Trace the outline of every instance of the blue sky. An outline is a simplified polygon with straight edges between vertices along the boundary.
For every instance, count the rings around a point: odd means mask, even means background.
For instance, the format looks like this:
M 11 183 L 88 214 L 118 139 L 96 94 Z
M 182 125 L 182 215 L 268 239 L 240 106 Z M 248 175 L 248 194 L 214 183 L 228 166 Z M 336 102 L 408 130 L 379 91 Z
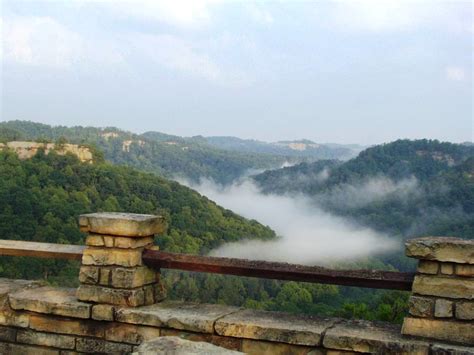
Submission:
M 116 126 L 136 132 L 152 130 L 181 135 L 231 135 L 269 141 L 304 138 L 325 142 L 373 144 L 404 138 L 433 138 L 458 142 L 473 140 L 472 84 L 473 24 L 471 1 L 305 1 L 264 1 L 176 0 L 94 1 L 90 0 L 46 1 L 0 0 L 2 5 L 1 28 L 2 95 L 0 120 L 23 119 L 53 124 L 74 125 Z

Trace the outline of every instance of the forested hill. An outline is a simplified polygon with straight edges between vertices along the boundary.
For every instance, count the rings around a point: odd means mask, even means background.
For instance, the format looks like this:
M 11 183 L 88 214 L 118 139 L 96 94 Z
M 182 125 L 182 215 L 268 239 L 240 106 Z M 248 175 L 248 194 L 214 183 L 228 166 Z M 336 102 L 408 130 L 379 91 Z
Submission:
M 474 146 L 454 144 L 428 140 L 400 140 L 395 142 L 370 148 L 360 153 L 358 157 L 346 162 L 324 161 L 300 164 L 292 167 L 264 172 L 254 177 L 258 186 L 266 193 L 301 193 L 312 197 L 319 206 L 334 213 L 350 217 L 362 224 L 387 232 L 405 237 L 426 234 L 453 234 L 469 238 L 474 238 Z
M 290 158 L 276 155 L 237 152 L 220 149 L 212 146 L 198 139 L 187 139 L 156 132 L 151 132 L 141 135 L 134 134 L 111 127 L 103 129 L 91 127 L 79 127 L 52 126 L 26 121 L 10 121 L 0 123 L 0 141 L 22 140 L 49 141 L 54 142 L 65 139 L 67 142 L 79 144 L 94 144 L 104 155 L 105 159 L 115 164 L 125 165 L 136 168 L 170 178 L 183 178 L 196 182 L 203 178 L 211 179 L 222 184 L 229 183 L 252 170 L 274 168 L 279 166 Z
M 275 236 L 273 231 L 255 221 L 248 220 L 220 207 L 198 193 L 175 182 L 126 167 L 112 166 L 106 163 L 92 164 L 81 163 L 74 155 L 60 156 L 52 152 L 47 155 L 40 152 L 31 159 L 21 160 L 12 151 L 0 151 L 0 235 L 2 239 L 11 239 L 58 243 L 82 244 L 84 236 L 78 229 L 77 219 L 80 214 L 101 211 L 120 211 L 151 214 L 162 214 L 170 222 L 167 234 L 157 239 L 162 248 L 169 251 L 195 253 L 205 252 L 225 242 L 249 238 L 269 239 Z M 10 275 L 6 270 L 15 271 L 15 267 L 2 261 L 0 271 L 3 275 L 25 277 L 25 274 L 39 272 L 34 270 L 26 271 L 19 265 L 16 275 Z

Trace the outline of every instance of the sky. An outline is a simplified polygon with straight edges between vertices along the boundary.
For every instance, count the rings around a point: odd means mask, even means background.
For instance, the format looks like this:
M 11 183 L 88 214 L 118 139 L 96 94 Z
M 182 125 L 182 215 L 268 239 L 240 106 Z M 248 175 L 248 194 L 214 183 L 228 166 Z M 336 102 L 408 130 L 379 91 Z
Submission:
M 399 138 L 433 138 L 445 141 L 460 142 L 473 140 L 473 14 L 471 1 L 417 1 L 413 0 L 307 1 L 137 0 L 132 1 L 84 0 L 44 1 L 0 0 L 1 74 L 0 121 L 18 119 L 57 125 L 115 126 L 138 133 L 152 130 L 184 136 L 203 135 L 227 135 L 270 141 L 307 138 L 318 142 L 373 144 L 392 141 Z

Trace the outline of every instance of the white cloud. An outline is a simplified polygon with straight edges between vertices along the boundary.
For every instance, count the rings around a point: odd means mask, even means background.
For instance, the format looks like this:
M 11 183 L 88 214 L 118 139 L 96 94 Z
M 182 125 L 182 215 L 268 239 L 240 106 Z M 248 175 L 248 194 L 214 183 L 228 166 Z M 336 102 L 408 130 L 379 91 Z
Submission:
M 50 17 L 22 16 L 11 16 L 3 19 L 3 31 L 2 38 L 3 56 L 2 60 L 12 63 L 35 66 L 41 66 L 61 68 L 67 68 L 80 63 L 85 64 L 89 62 L 97 63 L 121 63 L 123 59 L 119 51 L 112 47 L 95 39 L 86 39 L 79 34 L 69 29 Z
M 448 80 L 455 81 L 464 81 L 466 78 L 466 73 L 464 69 L 464 68 L 456 66 L 448 66 L 450 67 L 446 67 L 445 71 L 446 77 Z
M 229 68 L 225 68 L 221 66 L 210 57 L 199 45 L 194 42 L 184 40 L 178 37 L 170 35 L 152 35 L 137 33 L 126 36 L 137 50 L 161 66 L 174 70 L 193 77 L 203 79 L 225 86 L 233 86 L 237 87 L 249 85 L 252 80 L 245 73 Z
M 76 3 L 83 4 L 93 3 L 95 5 L 99 5 L 103 6 L 116 15 L 127 18 L 136 18 L 140 20 L 156 21 L 179 27 L 189 27 L 193 28 L 208 24 L 211 20 L 211 7 L 221 2 L 221 0 L 128 0 L 74 0 Z
M 423 0 L 366 0 L 348 1 L 337 1 L 333 3 L 334 5 L 329 25 L 331 26 L 335 25 L 343 30 L 352 31 L 385 32 L 406 31 L 416 29 L 423 26 L 441 26 L 451 31 L 460 32 L 470 32 L 472 27 L 472 17 L 466 15 L 465 12 L 470 10 L 467 2 L 464 4 L 459 2 L 439 1 L 435 2 Z

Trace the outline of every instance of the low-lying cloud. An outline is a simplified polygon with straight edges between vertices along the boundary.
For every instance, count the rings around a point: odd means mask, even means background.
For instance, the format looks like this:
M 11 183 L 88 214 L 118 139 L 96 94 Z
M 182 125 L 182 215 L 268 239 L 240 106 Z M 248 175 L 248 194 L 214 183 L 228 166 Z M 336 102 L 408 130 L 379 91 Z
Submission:
M 398 243 L 379 233 L 369 228 L 358 226 L 343 218 L 337 217 L 323 211 L 307 198 L 300 196 L 283 196 L 268 194 L 262 194 L 252 182 L 247 180 L 241 183 L 226 187 L 219 186 L 209 181 L 204 181 L 197 185 L 190 186 L 217 203 L 247 218 L 254 219 L 272 228 L 280 238 L 272 241 L 244 240 L 240 242 L 226 244 L 215 250 L 211 254 L 217 256 L 222 256 L 260 260 L 267 260 L 302 264 L 315 265 L 352 261 L 366 257 L 395 250 L 399 247 Z

